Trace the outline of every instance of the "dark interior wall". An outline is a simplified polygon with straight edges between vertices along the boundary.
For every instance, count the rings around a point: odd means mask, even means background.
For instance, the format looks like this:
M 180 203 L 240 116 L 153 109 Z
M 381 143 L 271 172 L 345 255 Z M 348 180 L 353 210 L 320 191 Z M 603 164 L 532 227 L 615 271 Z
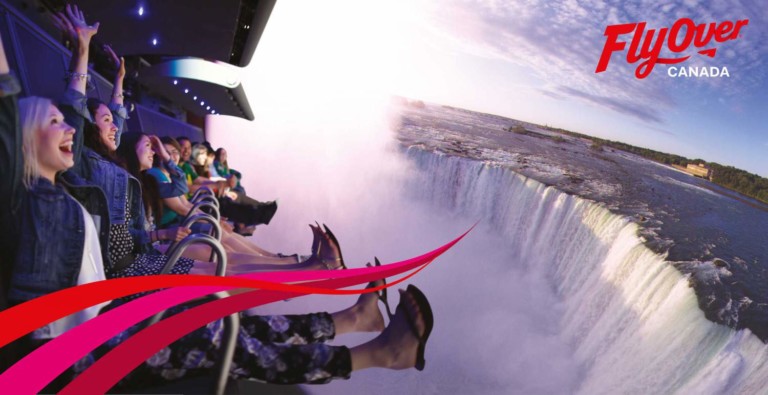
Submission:
M 161 114 L 141 105 L 137 105 L 129 120 L 129 127 L 133 130 L 140 130 L 145 133 L 163 136 L 179 137 L 183 136 L 187 137 L 192 141 L 205 141 L 204 135 L 202 129 Z
M 24 96 L 34 95 L 56 99 L 61 97 L 66 86 L 64 80 L 69 64 L 70 52 L 52 37 L 26 18 L 5 1 L 0 1 L 0 32 L 11 67 L 21 82 Z M 159 135 L 187 136 L 196 141 L 204 140 L 204 134 L 201 128 L 187 124 L 137 104 L 135 110 L 129 114 L 128 130 L 140 130 Z M 93 88 L 88 91 L 88 96 L 97 98 L 108 103 L 110 99 L 112 83 L 91 69 Z

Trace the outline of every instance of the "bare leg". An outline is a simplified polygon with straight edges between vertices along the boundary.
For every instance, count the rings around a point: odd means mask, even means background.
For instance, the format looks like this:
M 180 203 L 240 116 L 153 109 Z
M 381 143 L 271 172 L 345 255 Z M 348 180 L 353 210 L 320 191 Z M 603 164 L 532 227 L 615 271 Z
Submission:
M 384 322 L 383 317 L 378 307 L 378 299 L 377 294 L 373 292 L 361 294 L 355 304 L 344 310 L 332 314 L 336 335 L 341 334 L 355 332 L 381 332 L 384 328 Z M 383 280 L 378 280 L 369 284 L 368 288 L 381 285 L 383 284 Z
M 286 268 L 285 265 L 298 265 L 293 257 L 283 257 L 281 258 L 242 253 L 236 253 L 227 251 L 228 263 L 237 266 L 241 265 L 258 264 L 272 266 L 271 268 L 261 269 L 262 270 L 291 270 L 291 268 Z M 192 244 L 186 248 L 181 256 L 198 261 L 209 261 L 212 250 L 210 246 L 199 244 Z M 157 248 L 162 252 L 166 252 L 167 246 L 164 245 Z
M 277 254 L 266 250 L 245 239 L 244 237 L 223 227 L 223 232 L 221 241 L 227 253 L 236 253 L 281 259 L 280 261 L 274 261 L 269 263 L 299 263 L 294 256 L 280 256 Z M 319 243 L 318 234 L 314 234 L 313 245 Z M 200 256 L 195 256 L 195 259 L 203 259 L 201 254 Z
M 375 367 L 380 367 L 398 370 L 411 368 L 415 366 L 419 341 L 414 332 L 421 334 L 425 332 L 425 324 L 418 306 L 411 296 L 401 290 L 401 303 L 396 310 L 394 318 L 381 334 L 369 342 L 351 349 L 352 371 Z M 407 314 L 414 318 L 414 329 L 410 325 Z
M 236 274 L 257 271 L 282 270 L 321 270 L 336 269 L 340 267 L 340 254 L 338 246 L 334 244 L 326 234 L 318 232 L 319 241 L 317 251 L 315 254 L 304 261 L 296 263 L 292 257 L 276 258 L 260 257 L 256 258 L 252 255 L 228 254 L 230 264 L 228 266 L 228 274 Z
M 302 264 L 292 264 L 288 265 L 284 264 L 256 263 L 248 263 L 242 264 L 234 263 L 228 260 L 226 272 L 227 276 L 263 271 L 299 270 L 305 269 L 302 267 L 298 267 Z M 195 259 L 195 262 L 191 271 L 190 274 L 199 274 L 210 275 L 215 273 L 216 263 L 205 260 Z M 246 288 L 243 292 L 248 290 Z M 183 255 L 186 257 L 186 253 Z
M 277 254 L 267 251 L 248 241 L 242 236 L 236 233 L 223 232 L 222 243 L 229 251 L 247 253 L 263 256 L 273 257 L 278 258 Z
M 378 298 L 375 293 L 362 294 L 354 305 L 347 309 L 332 314 L 336 334 L 355 332 L 375 332 L 384 329 L 377 337 L 368 342 L 350 349 L 352 371 L 374 367 L 378 367 L 399 370 L 415 367 L 419 345 L 419 339 L 416 334 L 422 335 L 426 329 L 424 318 L 417 303 L 409 293 L 400 290 L 401 301 L 389 325 L 385 329 L 383 317 L 377 305 Z M 382 280 L 378 280 L 374 285 L 380 285 Z M 413 327 L 409 321 L 414 321 Z
M 317 249 L 314 255 L 302 262 L 298 262 L 292 257 L 272 257 L 241 253 L 227 252 L 228 263 L 227 270 L 228 275 L 247 273 L 257 271 L 298 270 L 321 270 L 334 269 L 340 267 L 340 254 L 338 246 L 333 243 L 328 236 L 317 229 L 316 235 L 320 238 Z M 216 266 L 209 262 L 207 266 L 204 262 L 209 260 L 211 255 L 211 247 L 199 244 L 194 244 L 185 249 L 183 256 L 198 261 L 195 265 L 196 273 Z M 165 252 L 166 246 L 160 246 L 159 250 Z M 213 271 L 209 270 L 209 274 Z

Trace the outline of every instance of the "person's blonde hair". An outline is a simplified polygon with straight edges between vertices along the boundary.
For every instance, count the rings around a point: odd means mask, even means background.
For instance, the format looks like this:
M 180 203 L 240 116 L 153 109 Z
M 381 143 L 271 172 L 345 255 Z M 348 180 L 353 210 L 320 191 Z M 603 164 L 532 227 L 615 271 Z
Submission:
M 192 161 L 192 166 L 199 176 L 210 177 L 210 173 L 207 164 L 207 157 L 206 162 L 202 165 L 198 165 L 196 161 L 197 156 L 201 153 L 205 153 L 207 156 L 208 148 L 203 144 L 197 143 L 192 148 L 192 153 L 190 157 L 191 163 Z
M 33 184 L 34 180 L 40 176 L 38 161 L 38 153 L 37 134 L 44 126 L 49 113 L 52 102 L 50 99 L 39 97 L 28 97 L 19 100 L 19 114 L 22 131 L 23 175 L 23 183 L 28 188 Z
M 196 158 L 200 153 L 205 152 L 207 156 L 208 150 L 208 149 L 204 144 L 198 143 L 193 146 L 191 152 L 191 160 L 194 164 Z

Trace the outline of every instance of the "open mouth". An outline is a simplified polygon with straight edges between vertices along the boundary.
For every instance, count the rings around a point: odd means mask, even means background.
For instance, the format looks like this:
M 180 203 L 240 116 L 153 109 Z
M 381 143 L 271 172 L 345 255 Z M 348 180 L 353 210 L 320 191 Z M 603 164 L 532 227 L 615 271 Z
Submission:
M 73 141 L 69 141 L 64 143 L 63 143 L 59 146 L 59 150 L 62 152 L 69 154 L 71 154 L 73 153 L 72 148 L 73 150 Z

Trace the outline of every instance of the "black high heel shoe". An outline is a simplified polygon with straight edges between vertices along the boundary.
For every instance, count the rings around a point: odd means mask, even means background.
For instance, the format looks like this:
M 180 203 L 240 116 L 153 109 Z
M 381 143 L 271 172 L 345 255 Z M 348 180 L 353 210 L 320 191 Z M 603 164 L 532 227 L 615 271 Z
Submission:
M 310 227 L 313 234 L 313 240 L 311 248 L 311 255 L 314 256 L 318 256 L 319 252 L 320 242 L 321 232 L 319 224 L 316 227 L 311 224 L 309 224 L 309 228 Z
M 391 322 L 394 315 L 391 311 L 387 296 L 387 287 L 382 289 L 375 292 L 377 296 L 378 300 L 382 302 L 386 309 L 386 312 Z M 381 266 L 381 264 L 377 257 L 375 257 L 375 267 Z M 375 287 L 374 282 L 370 282 L 367 288 L 371 288 Z M 386 278 L 382 278 L 383 285 L 386 286 Z M 366 266 L 373 267 L 370 263 L 367 263 Z
M 313 233 L 313 241 L 311 249 L 311 256 L 313 257 L 328 270 L 343 270 L 347 269 L 341 257 L 341 252 L 336 239 L 327 233 L 322 231 L 319 224 L 316 222 L 317 226 L 309 225 Z M 323 258 L 320 256 L 323 251 L 323 243 L 322 239 L 327 243 L 336 243 L 339 254 L 339 258 Z
M 434 325 L 434 319 L 431 307 L 425 295 L 416 286 L 409 285 L 405 292 L 413 298 L 420 311 L 424 324 L 424 331 L 421 335 L 417 332 L 415 319 L 418 317 L 413 317 L 405 310 L 406 317 L 414 334 L 418 340 L 418 345 L 415 368 L 420 371 L 424 370 L 425 364 L 424 355 L 426 344 Z M 401 301 L 398 305 L 398 310 L 402 304 L 402 297 Z
M 325 232 L 333 243 L 335 244 L 339 254 L 339 258 L 336 259 L 337 263 L 340 263 L 340 266 L 335 269 L 342 270 L 346 270 L 347 268 L 344 262 L 339 242 L 335 236 L 327 226 L 327 225 L 323 224 L 323 229 L 324 227 Z

